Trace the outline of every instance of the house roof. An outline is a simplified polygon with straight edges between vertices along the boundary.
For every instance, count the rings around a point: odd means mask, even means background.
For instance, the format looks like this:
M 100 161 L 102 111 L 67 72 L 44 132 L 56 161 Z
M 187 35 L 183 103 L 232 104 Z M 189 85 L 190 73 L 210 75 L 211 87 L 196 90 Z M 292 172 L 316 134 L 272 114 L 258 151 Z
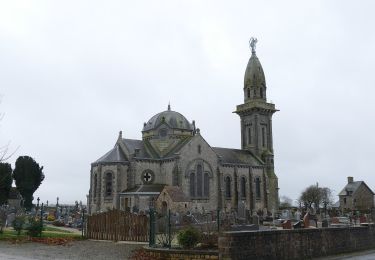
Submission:
M 190 200 L 184 193 L 180 187 L 176 186 L 165 186 L 161 194 L 164 192 L 165 192 L 169 195 L 173 202 L 189 202 Z
M 215 152 L 218 156 L 220 156 L 222 163 L 239 164 L 244 164 L 256 166 L 264 164 L 263 163 L 259 158 L 254 156 L 250 151 L 246 150 L 232 149 L 228 148 L 212 147 Z
M 354 182 L 347 183 L 347 184 L 342 190 L 339 194 L 339 196 L 342 196 L 353 195 L 358 189 L 362 184 L 366 186 L 371 192 L 372 193 L 374 194 L 374 192 L 368 187 L 364 181 L 352 181 Z M 348 193 L 350 192 L 351 194 Z

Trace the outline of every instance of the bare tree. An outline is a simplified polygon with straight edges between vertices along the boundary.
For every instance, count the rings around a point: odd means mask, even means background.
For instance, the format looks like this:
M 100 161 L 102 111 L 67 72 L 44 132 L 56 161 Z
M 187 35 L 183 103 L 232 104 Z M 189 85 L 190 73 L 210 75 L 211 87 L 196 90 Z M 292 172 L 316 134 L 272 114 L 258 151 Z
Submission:
M 12 152 L 9 151 L 10 143 L 9 141 L 7 144 L 3 145 L 0 146 L 0 163 L 3 162 L 7 161 L 18 149 L 20 147 L 18 147 Z M 1 113 L 0 111 L 0 120 L 1 122 L 4 116 L 4 113 Z M 0 97 L 0 103 L 1 101 L 1 95 Z
M 302 193 L 299 199 L 299 201 L 303 204 L 306 209 L 310 209 L 313 208 L 318 211 L 319 211 L 320 206 L 324 206 L 323 207 L 326 213 L 326 211 L 327 207 L 333 203 L 332 192 L 333 191 L 329 188 L 325 187 L 320 187 L 317 185 L 312 185 L 308 187 L 302 192 Z
M 280 201 L 280 208 L 288 208 L 292 207 L 293 200 L 290 198 L 286 196 L 281 196 Z
M 306 209 L 310 209 L 313 208 L 318 211 L 321 200 L 321 195 L 320 188 L 316 185 L 312 185 L 308 187 L 301 193 L 300 199 Z
M 326 187 L 322 188 L 320 188 L 321 190 L 321 203 L 324 209 L 325 214 L 327 214 L 327 208 L 333 204 L 334 202 L 333 198 L 332 191 L 330 188 Z

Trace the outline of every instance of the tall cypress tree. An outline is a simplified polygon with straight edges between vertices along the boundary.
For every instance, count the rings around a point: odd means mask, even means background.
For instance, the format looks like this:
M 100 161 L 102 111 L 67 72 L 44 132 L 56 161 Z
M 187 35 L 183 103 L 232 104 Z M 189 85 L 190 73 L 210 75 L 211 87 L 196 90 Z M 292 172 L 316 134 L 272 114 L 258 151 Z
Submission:
M 39 165 L 34 159 L 28 156 L 21 156 L 16 160 L 15 167 L 13 174 L 13 178 L 15 181 L 16 186 L 18 190 L 22 196 L 24 200 L 24 206 L 27 210 L 31 210 L 32 206 L 33 195 L 44 179 L 45 177 L 43 173 L 43 165 L 41 168 Z
M 7 203 L 7 199 L 8 200 L 11 187 L 12 183 L 12 168 L 10 164 L 8 163 L 0 163 L 0 206 Z

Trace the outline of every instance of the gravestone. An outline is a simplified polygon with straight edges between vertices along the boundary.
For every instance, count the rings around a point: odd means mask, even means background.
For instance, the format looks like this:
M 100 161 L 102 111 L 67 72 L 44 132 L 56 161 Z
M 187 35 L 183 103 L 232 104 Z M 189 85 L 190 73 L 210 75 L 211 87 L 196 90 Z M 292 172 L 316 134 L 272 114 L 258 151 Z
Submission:
M 302 219 L 301 218 L 302 214 L 300 210 L 297 210 L 295 214 L 296 221 L 297 219 L 298 221 Z
M 238 218 L 243 219 L 247 218 L 246 217 L 246 210 L 244 202 L 240 202 L 238 205 L 238 215 L 237 213 Z
M 309 212 L 307 212 L 304 217 L 303 219 L 304 227 L 304 228 L 308 228 L 310 225 L 310 221 Z
M 291 220 L 287 219 L 289 220 L 285 220 L 282 224 L 282 228 L 285 229 L 292 229 L 292 227 Z
M 252 224 L 257 225 L 259 225 L 259 217 L 255 212 L 252 217 Z
M 6 221 L 6 225 L 7 227 L 12 226 L 12 224 L 15 218 L 15 213 L 11 213 L 9 214 L 8 215 Z

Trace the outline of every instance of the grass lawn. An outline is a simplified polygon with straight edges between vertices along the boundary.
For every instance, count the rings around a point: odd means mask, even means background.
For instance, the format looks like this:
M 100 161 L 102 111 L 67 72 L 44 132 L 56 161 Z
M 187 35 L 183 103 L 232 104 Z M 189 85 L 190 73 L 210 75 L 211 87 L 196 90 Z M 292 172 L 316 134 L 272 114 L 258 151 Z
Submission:
M 44 227 L 43 231 L 47 232 L 51 232 L 66 233 L 73 233 L 73 232 L 66 230 L 61 229 L 59 228 L 47 226 L 44 226 Z
M 45 227 L 45 229 L 42 233 L 42 238 L 67 238 L 78 239 L 82 239 L 81 235 L 72 232 L 51 227 Z M 3 230 L 3 234 L 0 234 L 0 240 L 7 240 L 24 239 L 28 238 L 28 236 L 25 231 L 22 231 L 20 235 L 17 235 L 17 232 L 11 228 L 10 228 Z

